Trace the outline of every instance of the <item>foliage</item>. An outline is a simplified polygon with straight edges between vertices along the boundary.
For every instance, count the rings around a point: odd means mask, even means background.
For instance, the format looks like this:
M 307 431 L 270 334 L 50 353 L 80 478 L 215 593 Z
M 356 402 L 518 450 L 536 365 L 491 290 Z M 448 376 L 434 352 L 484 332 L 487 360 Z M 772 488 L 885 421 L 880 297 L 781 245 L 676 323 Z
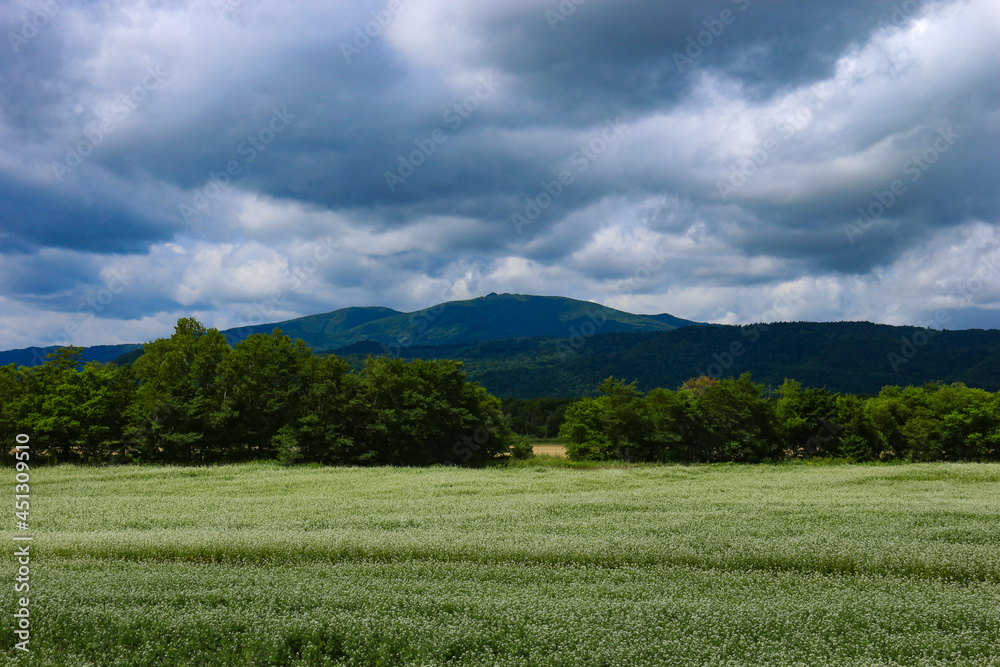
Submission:
M 685 421 L 686 428 L 684 432 L 688 460 L 704 462 L 716 462 L 725 461 L 749 463 L 774 459 L 780 454 L 773 405 L 764 398 L 764 386 L 752 383 L 748 372 L 738 378 L 717 381 L 698 391 L 686 388 L 680 391 L 689 395 L 689 412 Z
M 1000 460 L 1000 395 L 962 385 L 933 383 L 920 387 L 887 387 L 875 398 L 833 394 L 824 389 L 803 389 L 801 383 L 787 378 L 780 387 L 775 401 L 766 399 L 763 385 L 753 383 L 748 373 L 734 379 L 690 378 L 676 392 L 657 388 L 644 395 L 634 385 L 610 378 L 598 385 L 602 396 L 582 399 L 568 407 L 560 433 L 571 459 L 579 461 L 604 461 L 763 462 L 786 456 L 847 458 L 854 461 L 890 460 L 897 458 L 913 461 Z
M 526 399 L 514 398 L 503 400 L 502 406 L 504 411 L 510 418 L 511 429 L 516 434 L 527 437 L 546 438 L 556 437 L 564 419 L 566 409 L 572 403 L 574 399 L 556 398 L 544 398 Z
M 43 365 L 31 368 L 11 365 L 0 368 L 0 436 L 12 444 L 17 432 L 30 434 L 37 461 L 200 463 L 276 458 L 289 465 L 297 462 L 363 465 L 426 465 L 437 463 L 473 464 L 507 456 L 514 441 L 500 402 L 478 385 L 467 382 L 461 362 L 406 361 L 384 357 L 374 358 L 357 374 L 339 357 L 316 358 L 301 340 L 293 341 L 276 329 L 270 335 L 254 334 L 230 348 L 222 334 L 190 318 L 179 319 L 172 337 L 146 343 L 144 353 L 129 367 L 92 363 L 81 366 L 81 348 L 57 349 Z
M 435 463 L 475 463 L 506 455 L 512 443 L 512 435 L 498 400 L 477 385 L 466 382 L 461 363 L 452 361 L 433 362 L 420 360 L 406 362 L 398 358 L 372 357 L 354 378 L 353 395 L 347 407 L 352 441 L 351 449 L 337 463 L 370 463 L 382 465 L 429 465 Z
M 526 460 L 531 459 L 535 456 L 532 444 L 520 437 L 516 437 L 513 442 L 511 449 L 511 458 L 518 460 Z
M 961 382 L 993 392 L 1000 390 L 1000 330 L 935 331 L 927 344 L 905 363 L 892 365 L 888 354 L 899 354 L 906 340 L 926 335 L 928 330 L 858 322 L 813 323 L 787 322 L 738 326 L 685 326 L 669 332 L 624 332 L 612 329 L 610 322 L 589 338 L 570 338 L 569 331 L 552 338 L 524 338 L 432 346 L 423 337 L 396 352 L 404 358 L 452 359 L 464 362 L 470 379 L 480 383 L 495 395 L 506 398 L 576 397 L 597 396 L 595 380 L 610 376 L 629 379 L 644 393 L 658 387 L 675 388 L 692 376 L 735 377 L 750 371 L 757 382 L 776 390 L 785 378 L 795 378 L 805 387 L 826 388 L 829 392 L 875 395 L 885 386 L 896 384 L 922 385 L 930 381 Z M 335 351 L 359 369 L 367 355 L 382 353 L 377 344 L 357 356 L 351 348 Z
M 747 374 L 721 379 L 703 375 L 685 380 L 677 390 L 656 388 L 644 393 L 638 383 L 610 377 L 597 385 L 595 396 L 575 401 L 564 399 L 499 400 L 468 379 L 463 362 L 446 359 L 431 361 L 385 356 L 369 357 L 356 371 L 341 356 L 315 356 L 305 344 L 278 331 L 253 334 L 230 348 L 221 332 L 186 317 L 179 320 L 171 337 L 146 343 L 143 354 L 128 367 L 82 361 L 82 348 L 61 348 L 50 354 L 40 367 L 0 366 L 0 434 L 9 444 L 20 431 L 31 435 L 38 461 L 107 463 L 140 462 L 200 464 L 252 460 L 351 465 L 476 465 L 511 456 L 515 432 L 546 435 L 557 429 L 573 461 L 751 463 L 787 457 L 829 457 L 863 461 L 1000 461 L 1000 395 L 956 383 L 931 382 L 919 387 L 886 386 L 875 396 L 841 394 L 786 378 L 773 392 Z M 671 335 L 685 335 L 699 327 L 688 327 Z M 587 344 L 604 345 L 594 337 Z
M 172 337 L 147 343 L 144 354 L 129 368 L 138 385 L 135 398 L 126 411 L 127 426 L 122 455 L 133 460 L 192 463 L 220 459 L 226 446 L 226 434 L 219 421 L 219 409 L 226 390 L 219 385 L 218 366 L 231 352 L 223 337 L 216 329 L 209 330 L 192 318 L 179 319 Z
M 239 343 L 220 362 L 216 370 L 218 383 L 221 391 L 220 402 L 215 420 L 234 443 L 239 443 L 243 448 L 241 452 L 230 451 L 229 459 L 271 459 L 276 455 L 271 443 L 281 428 L 294 421 L 298 411 L 298 398 L 307 391 L 306 369 L 312 353 L 301 340 L 294 342 L 276 329 L 270 335 L 254 334 Z
M 82 365 L 82 349 L 74 347 L 60 349 L 50 354 L 42 365 L 34 367 L 8 365 L 0 369 L 0 437 L 12 444 L 17 433 L 31 433 L 35 443 L 51 460 L 95 462 L 107 457 L 121 439 L 124 425 L 122 416 L 133 397 L 134 388 L 128 371 L 122 371 L 94 362 Z

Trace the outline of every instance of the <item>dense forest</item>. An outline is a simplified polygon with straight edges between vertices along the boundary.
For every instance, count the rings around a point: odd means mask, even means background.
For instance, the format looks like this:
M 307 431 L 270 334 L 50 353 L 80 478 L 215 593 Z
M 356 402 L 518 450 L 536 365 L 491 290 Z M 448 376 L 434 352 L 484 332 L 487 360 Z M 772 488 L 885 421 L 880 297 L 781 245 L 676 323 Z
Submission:
M 499 400 L 466 379 L 460 363 L 452 361 L 406 361 L 386 357 L 372 358 L 356 373 L 339 356 L 315 357 L 301 340 L 294 341 L 277 330 L 268 335 L 254 334 L 231 348 L 221 333 L 189 318 L 180 320 L 172 337 L 146 344 L 144 354 L 129 366 L 81 362 L 80 348 L 64 348 L 52 353 L 44 364 L 30 368 L 13 364 L 0 367 L 0 437 L 12 444 L 16 433 L 29 433 L 36 457 L 51 462 L 123 462 L 194 464 L 263 459 L 357 465 L 426 465 L 436 463 L 468 464 L 504 456 L 512 449 L 512 435 Z
M 512 455 L 527 456 L 531 451 L 517 436 L 562 438 L 573 459 L 675 462 L 760 462 L 792 456 L 840 457 L 857 461 L 898 460 L 1000 460 L 1000 395 L 959 383 L 883 388 L 875 397 L 836 393 L 787 379 L 769 390 L 746 374 L 724 380 L 705 376 L 688 379 L 675 391 L 656 387 L 644 394 L 636 384 L 609 378 L 597 385 L 599 396 L 580 399 L 508 399 L 502 402 L 467 377 L 460 361 L 370 356 L 355 368 L 338 355 L 314 355 L 306 345 L 275 330 L 270 334 L 255 333 L 232 347 L 219 332 L 189 318 L 179 320 L 173 336 L 148 343 L 132 364 L 82 363 L 80 348 L 60 348 L 40 366 L 0 366 L 0 437 L 12 444 L 16 433 L 30 433 L 37 457 L 48 462 L 201 464 L 262 459 L 347 465 L 475 464 Z
M 813 457 L 836 457 L 857 461 L 959 461 L 1000 460 L 1000 395 L 962 385 L 933 383 L 920 387 L 886 387 L 875 397 L 835 394 L 819 388 L 803 389 L 799 382 L 786 379 L 770 399 L 763 384 L 755 384 L 747 373 L 735 379 L 694 378 L 686 382 L 676 391 L 658 388 L 643 394 L 632 384 L 610 378 L 599 384 L 600 397 L 582 399 L 568 407 L 560 432 L 572 459 L 674 462 L 765 462 L 792 456 Z
M 610 376 L 634 380 L 642 392 L 661 387 L 676 388 L 693 376 L 736 377 L 750 371 L 756 381 L 775 389 L 787 378 L 795 378 L 807 387 L 824 387 L 833 392 L 874 395 L 887 385 L 922 385 L 930 381 L 957 382 L 991 391 L 1000 391 L 1000 330 L 969 330 L 947 331 L 856 322 L 817 323 L 788 322 L 739 326 L 687 326 L 668 332 L 634 333 L 604 333 L 566 338 L 521 338 L 449 345 L 411 346 L 397 351 L 402 358 L 453 359 L 462 362 L 470 380 L 481 383 L 491 393 L 502 398 L 582 397 L 596 395 L 596 384 Z M 369 355 L 385 354 L 381 345 L 368 341 L 332 351 L 359 369 Z

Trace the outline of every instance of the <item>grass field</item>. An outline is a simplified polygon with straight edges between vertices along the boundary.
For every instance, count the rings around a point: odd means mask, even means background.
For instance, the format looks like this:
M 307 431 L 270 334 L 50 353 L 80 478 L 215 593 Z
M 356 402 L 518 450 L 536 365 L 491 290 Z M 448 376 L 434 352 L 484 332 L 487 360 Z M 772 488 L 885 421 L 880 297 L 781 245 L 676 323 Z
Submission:
M 2 623 L 2 664 L 73 665 L 459 665 L 1000 665 L 1000 465 L 948 464 L 881 466 L 661 466 L 584 469 L 549 466 L 474 469 L 311 469 L 252 464 L 211 468 L 53 468 L 32 470 L 31 654 L 15 654 L 12 622 Z M 3 574 L 13 583 L 15 564 L 8 556 Z

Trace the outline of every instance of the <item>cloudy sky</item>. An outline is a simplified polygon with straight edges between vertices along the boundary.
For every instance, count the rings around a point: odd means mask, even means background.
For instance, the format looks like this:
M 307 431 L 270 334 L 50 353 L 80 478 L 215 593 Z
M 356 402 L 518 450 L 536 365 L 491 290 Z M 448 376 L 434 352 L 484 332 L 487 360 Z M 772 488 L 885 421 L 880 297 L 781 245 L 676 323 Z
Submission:
M 192 315 L 219 329 L 367 304 L 410 310 L 496 291 L 571 296 L 637 312 L 665 312 L 699 321 L 860 320 L 899 324 L 941 323 L 947 328 L 1000 327 L 1000 4 L 993 0 L 851 0 L 799 2 L 788 0 L 413 0 L 288 3 L 275 0 L 0 0 L 0 349 L 33 345 L 138 342 L 169 334 L 177 317 Z

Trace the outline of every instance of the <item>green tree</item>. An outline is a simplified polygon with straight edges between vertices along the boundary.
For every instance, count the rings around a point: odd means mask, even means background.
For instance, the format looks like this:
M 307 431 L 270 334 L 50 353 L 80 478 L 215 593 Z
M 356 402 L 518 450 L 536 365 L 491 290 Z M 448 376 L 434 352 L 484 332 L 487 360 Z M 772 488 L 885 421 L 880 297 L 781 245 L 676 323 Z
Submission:
M 134 391 L 128 371 L 109 364 L 91 363 L 82 365 L 82 347 L 60 348 L 48 355 L 46 361 L 38 367 L 7 366 L 0 369 L 0 427 L 10 442 L 18 432 L 29 433 L 36 455 L 44 460 L 94 462 L 108 460 L 115 451 L 121 439 L 124 413 Z
M 92 362 L 85 365 L 76 375 L 80 402 L 76 409 L 83 430 L 78 444 L 80 458 L 87 462 L 110 461 L 122 461 L 124 457 L 121 447 L 125 426 L 125 415 L 137 391 L 130 368 L 119 368 L 113 365 Z
M 322 359 L 311 357 L 307 362 L 305 369 L 308 390 L 302 401 L 301 413 L 293 429 L 280 442 L 286 449 L 295 448 L 295 460 L 333 464 L 351 461 L 354 455 L 352 417 L 349 407 L 356 404 L 357 387 L 347 362 L 334 354 Z
M 685 386 L 681 390 L 689 400 L 691 417 L 688 421 L 690 429 L 685 434 L 685 444 L 689 460 L 708 462 L 732 461 L 737 462 L 756 462 L 778 458 L 782 451 L 781 442 L 777 432 L 773 405 L 765 399 L 765 386 L 753 383 L 749 373 L 745 373 L 737 379 L 726 379 L 711 383 L 703 383 L 690 387 Z
M 831 394 L 824 389 L 815 388 L 803 389 L 798 381 L 786 378 L 779 390 L 779 397 L 775 404 L 776 428 L 785 451 L 802 456 L 839 456 L 843 454 L 841 450 L 841 437 L 842 425 L 838 423 L 837 402 L 837 395 Z
M 19 429 L 31 434 L 36 451 L 52 461 L 74 461 L 82 458 L 78 446 L 83 437 L 84 427 L 78 407 L 85 399 L 76 370 L 82 363 L 82 348 L 72 346 L 58 349 L 47 355 L 45 363 L 33 368 L 23 368 L 21 373 L 22 391 L 20 404 L 16 408 L 19 413 Z
M 839 434 L 841 454 L 859 462 L 879 460 L 888 448 L 886 437 L 879 431 L 866 408 L 867 401 L 862 397 L 851 395 L 837 397 L 837 422 L 842 428 Z
M 608 420 L 606 402 L 598 398 L 584 398 L 572 404 L 567 408 L 564 420 L 559 432 L 559 436 L 565 444 L 567 455 L 571 460 L 581 461 L 586 460 L 605 460 L 612 447 L 607 425 Z
M 178 321 L 172 337 L 148 342 L 143 353 L 130 368 L 138 387 L 134 399 L 127 410 L 127 425 L 123 444 L 124 455 L 138 460 L 189 463 L 218 460 L 225 445 L 218 422 L 221 397 L 218 387 L 218 365 L 228 356 L 230 349 L 223 335 L 215 329 L 207 329 L 193 318 L 183 318 Z
M 957 383 L 938 392 L 938 399 L 943 398 L 944 406 L 939 403 L 936 407 L 942 415 L 940 458 L 947 460 L 997 460 L 1000 456 L 1000 394 L 994 394 L 978 389 L 967 388 L 963 384 Z
M 270 335 L 254 334 L 239 343 L 218 364 L 218 392 L 220 396 L 220 407 L 215 421 L 223 428 L 231 442 L 226 457 L 238 459 L 274 459 L 275 451 L 273 440 L 283 426 L 292 425 L 300 414 L 301 401 L 308 391 L 308 374 L 311 351 L 301 339 L 293 341 L 276 328 Z
M 417 360 L 406 362 L 398 358 L 377 357 L 368 359 L 362 371 L 355 376 L 355 393 L 347 408 L 352 431 L 350 443 L 351 449 L 344 463 L 396 465 L 427 465 L 437 463 L 473 464 L 506 455 L 512 444 L 512 434 L 499 400 L 491 396 L 479 385 L 467 382 L 461 362 Z
M 613 459 L 629 461 L 655 460 L 656 454 L 652 451 L 651 424 L 646 404 L 635 384 L 609 377 L 597 386 L 602 395 L 595 399 L 585 399 L 572 405 L 567 409 L 560 434 L 566 443 L 568 456 L 576 460 L 602 460 Z

